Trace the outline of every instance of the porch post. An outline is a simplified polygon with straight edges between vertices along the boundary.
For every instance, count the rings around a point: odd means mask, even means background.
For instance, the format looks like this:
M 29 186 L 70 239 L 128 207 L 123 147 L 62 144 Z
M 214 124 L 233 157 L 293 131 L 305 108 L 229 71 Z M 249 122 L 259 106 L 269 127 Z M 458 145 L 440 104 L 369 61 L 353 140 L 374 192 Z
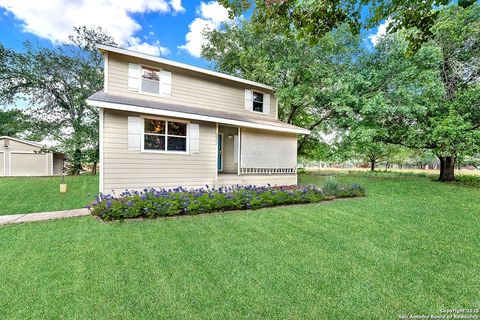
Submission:
M 238 127 L 238 148 L 237 157 L 238 155 L 237 164 L 237 175 L 240 175 L 241 163 L 241 129 L 242 128 Z

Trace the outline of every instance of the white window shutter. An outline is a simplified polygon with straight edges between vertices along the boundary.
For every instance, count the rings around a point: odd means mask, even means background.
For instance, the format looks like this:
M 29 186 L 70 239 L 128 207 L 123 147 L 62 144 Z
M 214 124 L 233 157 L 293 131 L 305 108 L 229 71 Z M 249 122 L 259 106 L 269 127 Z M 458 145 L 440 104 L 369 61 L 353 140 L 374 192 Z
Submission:
M 189 149 L 189 153 L 194 154 L 199 154 L 200 152 L 199 130 L 199 124 L 193 123 L 189 123 L 188 125 L 188 129 Z
M 171 72 L 170 72 L 162 70 L 160 72 L 160 95 L 165 96 L 171 96 L 171 86 L 172 82 L 171 77 Z
M 237 164 L 238 162 L 238 141 L 239 143 L 238 135 L 234 135 L 234 164 Z
M 142 128 L 142 118 L 138 117 L 128 117 L 128 150 L 133 151 L 140 151 L 141 146 Z
M 254 110 L 253 109 L 253 91 L 248 89 L 245 89 L 245 110 L 250 111 Z
M 264 94 L 263 101 L 263 113 L 268 114 L 270 114 L 270 94 Z
M 140 91 L 141 83 L 141 66 L 137 64 L 131 63 L 129 63 L 128 70 L 128 88 L 129 90 Z

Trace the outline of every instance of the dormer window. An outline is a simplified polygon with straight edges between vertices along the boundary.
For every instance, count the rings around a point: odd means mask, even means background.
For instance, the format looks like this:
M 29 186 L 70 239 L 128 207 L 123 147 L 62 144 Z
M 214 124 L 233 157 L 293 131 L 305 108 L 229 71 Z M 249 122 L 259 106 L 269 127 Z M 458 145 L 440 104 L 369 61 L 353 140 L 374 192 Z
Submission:
M 146 67 L 142 66 L 141 92 L 142 91 L 143 92 L 155 94 L 159 94 L 160 86 L 160 70 L 148 67 Z
M 263 93 L 253 91 L 253 111 L 263 113 L 264 111 L 263 104 L 264 100 L 264 96 Z

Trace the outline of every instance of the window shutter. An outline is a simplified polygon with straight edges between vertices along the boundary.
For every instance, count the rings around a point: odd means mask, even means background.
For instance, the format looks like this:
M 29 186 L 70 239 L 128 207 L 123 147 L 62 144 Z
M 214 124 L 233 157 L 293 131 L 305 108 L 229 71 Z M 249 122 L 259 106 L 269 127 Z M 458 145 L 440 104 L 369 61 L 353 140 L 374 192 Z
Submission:
M 263 113 L 268 114 L 270 114 L 270 94 L 264 94 L 263 107 Z
M 165 96 L 171 96 L 171 82 L 172 84 L 171 77 L 171 72 L 170 72 L 162 70 L 160 72 L 160 95 Z
M 234 135 L 234 164 L 238 164 L 238 135 Z
M 137 64 L 129 63 L 128 70 L 128 89 L 131 90 L 140 91 L 141 83 L 141 66 Z
M 253 91 L 248 89 L 245 89 L 245 110 L 250 111 L 254 110 L 253 109 Z
M 142 128 L 142 118 L 138 117 L 128 117 L 128 150 L 133 151 L 140 151 L 141 146 Z
M 199 124 L 193 123 L 189 123 L 188 125 L 188 129 L 189 149 L 189 153 L 194 154 L 199 154 L 200 152 L 199 131 Z

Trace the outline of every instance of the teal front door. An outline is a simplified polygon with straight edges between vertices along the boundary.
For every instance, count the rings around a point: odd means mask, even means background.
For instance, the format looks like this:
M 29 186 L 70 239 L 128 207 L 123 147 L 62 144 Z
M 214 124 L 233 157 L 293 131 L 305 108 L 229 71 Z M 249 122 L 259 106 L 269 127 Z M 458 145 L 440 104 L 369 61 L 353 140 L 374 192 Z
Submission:
M 217 160 L 217 170 L 219 171 L 223 171 L 223 135 L 224 134 L 220 133 L 218 135 L 218 143 L 217 141 L 218 150 L 217 155 L 218 153 Z

